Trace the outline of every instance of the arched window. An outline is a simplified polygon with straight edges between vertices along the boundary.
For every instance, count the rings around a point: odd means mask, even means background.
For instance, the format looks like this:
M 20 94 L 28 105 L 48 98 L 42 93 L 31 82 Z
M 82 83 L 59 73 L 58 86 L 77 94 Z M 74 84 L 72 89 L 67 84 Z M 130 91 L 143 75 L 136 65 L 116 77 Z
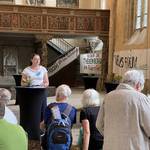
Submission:
M 137 0 L 136 11 L 136 16 L 135 21 L 136 21 L 135 25 L 135 29 L 140 29 L 144 27 L 147 27 L 147 23 L 148 9 L 148 0 Z

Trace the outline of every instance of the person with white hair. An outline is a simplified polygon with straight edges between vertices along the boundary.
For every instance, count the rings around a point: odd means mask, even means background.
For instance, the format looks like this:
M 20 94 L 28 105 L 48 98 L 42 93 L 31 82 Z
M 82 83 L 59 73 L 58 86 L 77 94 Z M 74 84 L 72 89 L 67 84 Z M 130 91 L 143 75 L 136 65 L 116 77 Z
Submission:
M 9 91 L 7 89 L 1 88 L 0 91 L 0 150 L 27 150 L 28 148 L 28 142 L 26 133 L 23 128 L 19 125 L 14 124 L 10 123 L 4 118 L 6 105 L 6 101 L 8 101 L 10 99 L 11 95 Z
M 107 94 L 104 99 L 104 102 L 99 113 L 97 118 L 96 125 L 100 133 L 104 135 L 104 141 L 103 150 L 150 150 L 149 146 L 150 130 L 150 102 L 147 96 L 142 93 L 141 92 L 144 87 L 144 75 L 142 71 L 136 70 L 129 70 L 124 74 L 122 82 L 118 85 L 117 89 Z
M 4 119 L 8 121 L 9 123 L 16 124 L 18 123 L 17 119 L 13 112 L 6 106 L 9 101 L 11 98 L 11 94 L 7 89 L 1 88 L 0 89 L 0 102 L 3 102 L 5 105 L 5 110 Z
M 76 124 L 76 115 L 77 111 L 75 107 L 74 107 L 69 104 L 68 103 L 69 98 L 71 94 L 71 90 L 69 86 L 65 84 L 63 84 L 57 87 L 55 97 L 56 95 L 56 102 L 50 103 L 47 107 L 45 111 L 44 122 L 44 126 L 46 130 L 44 131 L 46 132 L 43 138 L 42 137 L 42 142 L 41 144 L 43 149 L 46 150 L 48 145 L 47 140 L 47 129 L 48 127 L 51 123 L 53 119 L 59 119 L 61 118 L 61 114 L 66 114 L 65 112 L 69 111 L 68 115 L 66 115 L 70 118 L 69 121 L 71 122 L 69 122 L 72 128 L 72 126 L 75 122 Z M 52 108 L 57 108 L 57 111 L 53 112 L 54 109 Z M 43 128 L 43 125 L 41 125 L 41 128 Z M 68 146 L 71 146 L 71 142 L 70 145 Z M 54 115 L 55 112 L 55 117 Z M 60 118 L 57 118 L 58 117 Z
M 103 142 L 103 138 L 101 134 L 99 132 L 96 127 L 96 120 L 100 107 L 101 101 L 99 93 L 96 90 L 92 89 L 88 89 L 83 92 L 82 99 L 83 108 L 80 113 L 80 121 L 82 125 L 83 131 L 83 140 L 82 149 L 85 150 L 93 150 L 94 147 L 94 150 L 100 150 L 102 148 Z
M 51 106 L 57 105 L 59 108 L 60 112 L 62 112 L 66 109 L 68 105 L 68 101 L 71 94 L 71 90 L 69 86 L 65 84 L 63 84 L 57 87 L 55 97 L 56 95 L 56 102 L 52 103 L 50 103 L 47 107 L 45 111 L 44 122 L 45 124 L 49 124 L 50 118 L 51 120 L 52 113 L 50 109 Z M 70 121 L 71 119 L 71 121 L 72 126 L 75 122 L 76 124 L 76 111 L 77 111 L 75 107 L 72 106 L 72 109 L 69 115 Z

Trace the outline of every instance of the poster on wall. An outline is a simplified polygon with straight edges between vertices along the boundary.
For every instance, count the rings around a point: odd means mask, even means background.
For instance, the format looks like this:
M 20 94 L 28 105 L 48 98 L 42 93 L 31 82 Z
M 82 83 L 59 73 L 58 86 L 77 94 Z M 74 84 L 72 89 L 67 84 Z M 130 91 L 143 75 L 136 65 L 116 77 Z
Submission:
M 101 52 L 92 52 L 94 53 L 90 53 L 82 54 L 80 56 L 80 73 L 87 74 L 98 74 L 96 75 L 100 74 L 101 70 L 101 65 L 102 57 Z
M 113 64 L 113 73 L 117 74 L 122 76 L 124 73 L 126 71 L 130 69 L 135 69 L 142 70 L 144 72 L 145 78 L 150 79 L 150 59 L 149 61 L 150 53 L 150 49 L 142 49 L 138 50 L 130 50 L 118 51 L 114 53 Z

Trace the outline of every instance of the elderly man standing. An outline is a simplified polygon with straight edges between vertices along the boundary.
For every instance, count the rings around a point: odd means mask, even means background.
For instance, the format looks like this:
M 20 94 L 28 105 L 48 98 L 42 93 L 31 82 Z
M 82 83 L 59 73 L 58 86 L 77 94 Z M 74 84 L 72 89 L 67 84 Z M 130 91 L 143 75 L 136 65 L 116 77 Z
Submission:
M 140 93 L 144 86 L 144 76 L 142 72 L 137 70 L 130 70 L 132 71 L 127 71 L 124 75 L 122 84 L 121 82 L 115 91 L 113 91 L 107 94 L 104 100 L 103 106 L 102 106 L 97 118 L 96 125 L 98 129 L 104 136 L 104 141 L 103 150 L 150 150 L 149 146 L 150 130 L 150 102 L 148 98 L 144 94 Z
M 10 100 L 11 96 L 11 94 L 7 89 L 1 88 L 0 89 L 0 150 L 26 150 L 28 149 L 27 145 L 28 145 L 27 137 L 25 132 L 21 126 L 10 123 L 6 120 L 4 119 L 5 109 L 5 105 L 6 101 Z

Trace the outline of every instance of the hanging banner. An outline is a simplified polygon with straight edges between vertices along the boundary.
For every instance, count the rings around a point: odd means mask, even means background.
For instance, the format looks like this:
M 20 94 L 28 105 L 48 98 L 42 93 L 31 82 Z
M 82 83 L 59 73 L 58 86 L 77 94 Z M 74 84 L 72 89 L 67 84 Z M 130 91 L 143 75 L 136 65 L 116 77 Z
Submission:
M 92 52 L 94 53 L 90 53 L 82 54 L 80 56 L 80 73 L 89 74 L 98 74 L 96 75 L 100 74 L 101 70 L 101 60 L 102 62 L 101 52 Z
M 144 49 L 140 50 L 130 50 L 118 51 L 114 53 L 113 66 L 113 73 L 118 74 L 122 76 L 124 73 L 125 72 L 130 69 L 135 69 L 142 70 L 144 72 L 145 78 L 149 79 L 150 77 L 150 49 Z

